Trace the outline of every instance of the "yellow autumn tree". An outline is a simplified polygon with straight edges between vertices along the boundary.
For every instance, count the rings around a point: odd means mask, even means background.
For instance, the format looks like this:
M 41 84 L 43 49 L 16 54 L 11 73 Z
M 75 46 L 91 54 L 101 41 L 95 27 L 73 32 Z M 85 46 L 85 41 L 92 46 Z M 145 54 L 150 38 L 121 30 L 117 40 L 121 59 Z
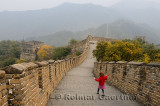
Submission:
M 160 62 L 160 53 L 157 53 L 156 58 L 155 62 L 156 60 L 156 62 Z
M 145 63 L 149 63 L 150 62 L 150 58 L 148 54 L 144 54 L 144 61 Z
M 53 47 L 48 45 L 44 45 L 42 46 L 41 46 L 37 53 L 39 60 L 47 60 L 52 58 L 53 52 Z
M 20 64 L 19 63 L 29 62 L 25 59 L 22 58 L 18 59 L 17 58 L 16 63 Z
M 98 62 L 99 60 L 106 61 L 121 61 L 119 60 L 125 61 L 129 61 L 138 60 L 143 56 L 142 54 L 142 50 L 141 46 L 137 41 L 133 42 L 125 41 L 117 41 L 113 42 L 101 42 L 97 44 L 96 50 L 94 50 L 93 55 L 97 58 Z
M 139 43 L 137 42 L 130 42 L 116 41 L 115 43 L 111 45 L 106 47 L 104 60 L 111 61 L 120 61 L 118 60 L 130 61 L 137 60 L 141 57 L 142 53 L 142 48 L 141 48 Z

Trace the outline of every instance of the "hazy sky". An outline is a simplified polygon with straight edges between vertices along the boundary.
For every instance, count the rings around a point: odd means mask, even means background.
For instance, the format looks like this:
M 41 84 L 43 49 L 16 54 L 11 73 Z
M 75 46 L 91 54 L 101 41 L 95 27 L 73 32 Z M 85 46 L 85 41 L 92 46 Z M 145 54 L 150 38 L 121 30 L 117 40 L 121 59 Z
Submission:
M 110 6 L 120 1 L 121 0 L 0 0 L 0 11 L 8 10 L 11 11 L 16 11 L 14 10 L 18 11 L 31 10 L 42 9 L 47 8 L 51 8 L 59 5 L 66 2 L 75 3 L 90 3 L 100 5 L 106 6 Z M 149 0 L 152 1 L 160 2 L 160 0 Z

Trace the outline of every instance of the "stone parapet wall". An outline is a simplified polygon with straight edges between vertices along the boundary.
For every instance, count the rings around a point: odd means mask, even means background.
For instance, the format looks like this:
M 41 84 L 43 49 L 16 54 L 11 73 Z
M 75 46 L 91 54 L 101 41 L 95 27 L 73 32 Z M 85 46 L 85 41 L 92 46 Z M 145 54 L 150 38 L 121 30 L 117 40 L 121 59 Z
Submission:
M 100 37 L 94 37 L 90 35 L 89 34 L 87 38 L 83 40 L 78 42 L 78 43 L 75 44 L 70 46 L 72 49 L 72 51 L 73 53 L 77 51 L 83 51 L 85 48 L 85 46 L 86 48 L 89 43 L 89 41 L 99 41 L 97 42 L 103 41 L 107 42 L 116 41 L 117 39 L 108 38 Z
M 8 98 L 8 90 L 7 90 L 9 86 L 6 86 L 7 81 L 5 76 L 5 72 L 1 70 L 0 71 L 0 106 L 8 106 L 8 100 L 7 102 Z
M 89 41 L 88 36 L 87 38 L 81 41 L 80 41 L 77 43 L 70 46 L 72 48 L 72 52 L 75 53 L 77 51 L 84 51 L 82 50 L 86 49 L 86 48 L 89 43 Z
M 88 36 L 87 38 L 74 45 L 72 45 L 72 50 L 76 51 L 77 50 L 82 50 L 83 52 L 82 54 L 76 57 L 70 58 L 64 60 L 60 60 L 56 61 L 52 60 L 44 61 L 35 63 L 29 62 L 31 63 L 24 63 L 11 65 L 0 70 L 0 106 L 6 106 L 10 105 L 17 106 L 33 106 L 31 105 L 40 106 L 45 106 L 49 98 L 49 96 L 53 91 L 68 71 L 73 68 L 81 64 L 85 59 L 87 55 L 90 48 L 89 47 L 89 41 L 95 41 L 93 40 L 100 41 L 112 41 L 112 39 L 109 39 L 105 38 Z
M 87 41 L 88 40 L 92 41 L 90 40 L 94 41 L 98 41 L 98 42 L 102 41 L 109 42 L 117 40 L 117 39 L 108 38 L 102 37 L 94 37 L 90 35 L 87 37 Z
M 99 72 L 104 72 L 108 77 L 107 83 L 113 86 L 114 86 L 123 92 L 127 93 L 128 94 L 135 95 L 137 98 L 137 100 L 145 104 L 146 105 L 151 105 L 156 106 L 160 105 L 160 63 L 154 63 L 146 64 L 142 62 L 124 62 L 120 61 L 118 62 L 95 62 L 94 65 L 94 71 L 93 71 L 96 77 L 98 77 Z
M 109 42 L 117 40 L 115 39 L 107 38 L 101 37 L 93 37 L 92 40 L 100 42 L 101 41 Z
M 71 58 L 64 60 L 60 60 L 56 61 L 52 60 L 44 61 L 35 63 L 29 62 L 31 63 L 24 63 L 11 65 L 7 67 L 6 67 L 2 70 L 0 70 L 0 106 L 6 106 L 10 105 L 19 106 L 33 106 L 31 105 L 38 106 L 45 106 L 49 98 L 49 96 L 53 91 L 68 71 L 82 63 L 85 59 L 88 53 L 89 49 L 90 49 L 88 45 L 87 46 L 84 51 L 81 55 L 73 58 Z

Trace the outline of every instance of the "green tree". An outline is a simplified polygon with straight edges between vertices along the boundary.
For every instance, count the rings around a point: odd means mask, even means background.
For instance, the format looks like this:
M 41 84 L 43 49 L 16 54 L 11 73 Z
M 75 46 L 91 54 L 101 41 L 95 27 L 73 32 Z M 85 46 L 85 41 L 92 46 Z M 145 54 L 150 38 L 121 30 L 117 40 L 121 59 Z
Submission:
M 16 63 L 16 61 L 20 56 L 21 46 L 20 42 L 16 41 L 12 41 L 8 40 L 9 41 L 1 41 L 0 44 L 0 67 L 2 67 Z
M 79 42 L 77 41 L 79 40 L 76 40 L 73 38 L 69 41 L 69 45 L 73 45 Z
M 21 48 L 20 43 L 18 42 L 12 42 L 10 46 L 9 52 L 11 56 L 16 58 L 20 58 L 20 54 L 21 50 L 20 52 Z
M 157 60 L 157 56 L 160 52 L 160 49 L 151 49 L 147 51 L 147 53 L 149 56 L 151 60 L 152 61 L 156 61 Z
M 9 41 L 1 41 L 0 44 L 0 55 L 7 55 L 13 57 L 19 58 L 20 54 L 20 51 L 21 47 L 20 43 L 16 41 L 12 41 L 8 40 Z
M 82 54 L 82 52 L 80 51 L 76 51 L 76 56 L 78 56 Z
M 146 43 L 147 43 L 147 42 L 140 38 L 137 38 L 136 41 L 137 41 L 142 45 Z
M 68 55 L 71 54 L 71 48 L 69 47 L 58 47 L 54 49 L 53 52 L 53 58 L 54 60 L 63 59 Z
M 151 43 L 148 43 L 142 46 L 143 50 L 143 54 L 147 54 L 149 56 L 150 60 L 150 62 L 154 62 L 159 61 L 158 57 L 157 57 L 160 52 L 160 49 L 156 49 L 154 44 L 153 43 L 149 44 Z
M 16 58 L 8 57 L 10 58 L 5 59 L 2 64 L 2 67 L 8 66 L 16 63 Z
M 95 50 L 93 50 L 93 56 L 97 58 L 98 61 L 103 61 L 105 54 L 106 50 L 105 52 L 106 49 L 105 49 L 108 45 L 108 43 L 101 41 L 103 42 L 99 42 L 97 45 Z

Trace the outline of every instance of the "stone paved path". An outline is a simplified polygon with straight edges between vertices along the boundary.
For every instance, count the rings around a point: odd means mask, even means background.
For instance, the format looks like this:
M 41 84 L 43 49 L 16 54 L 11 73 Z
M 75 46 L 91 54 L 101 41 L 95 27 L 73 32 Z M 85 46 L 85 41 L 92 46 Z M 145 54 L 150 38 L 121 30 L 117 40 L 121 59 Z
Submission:
M 96 44 L 91 44 L 90 46 L 91 48 L 85 61 L 79 66 L 73 69 L 66 73 L 66 75 L 59 84 L 55 90 L 50 96 L 50 98 L 47 104 L 47 106 L 139 106 L 141 105 L 134 100 L 125 100 L 125 98 L 129 97 L 128 95 L 124 95 L 119 91 L 113 87 L 108 85 L 106 85 L 105 91 L 105 95 L 104 97 L 100 96 L 102 95 L 102 92 L 100 90 L 100 95 L 96 94 L 97 89 L 98 85 L 98 82 L 97 82 L 93 79 L 94 77 L 92 72 L 93 70 L 95 58 L 93 58 L 92 54 L 92 50 L 95 49 Z

